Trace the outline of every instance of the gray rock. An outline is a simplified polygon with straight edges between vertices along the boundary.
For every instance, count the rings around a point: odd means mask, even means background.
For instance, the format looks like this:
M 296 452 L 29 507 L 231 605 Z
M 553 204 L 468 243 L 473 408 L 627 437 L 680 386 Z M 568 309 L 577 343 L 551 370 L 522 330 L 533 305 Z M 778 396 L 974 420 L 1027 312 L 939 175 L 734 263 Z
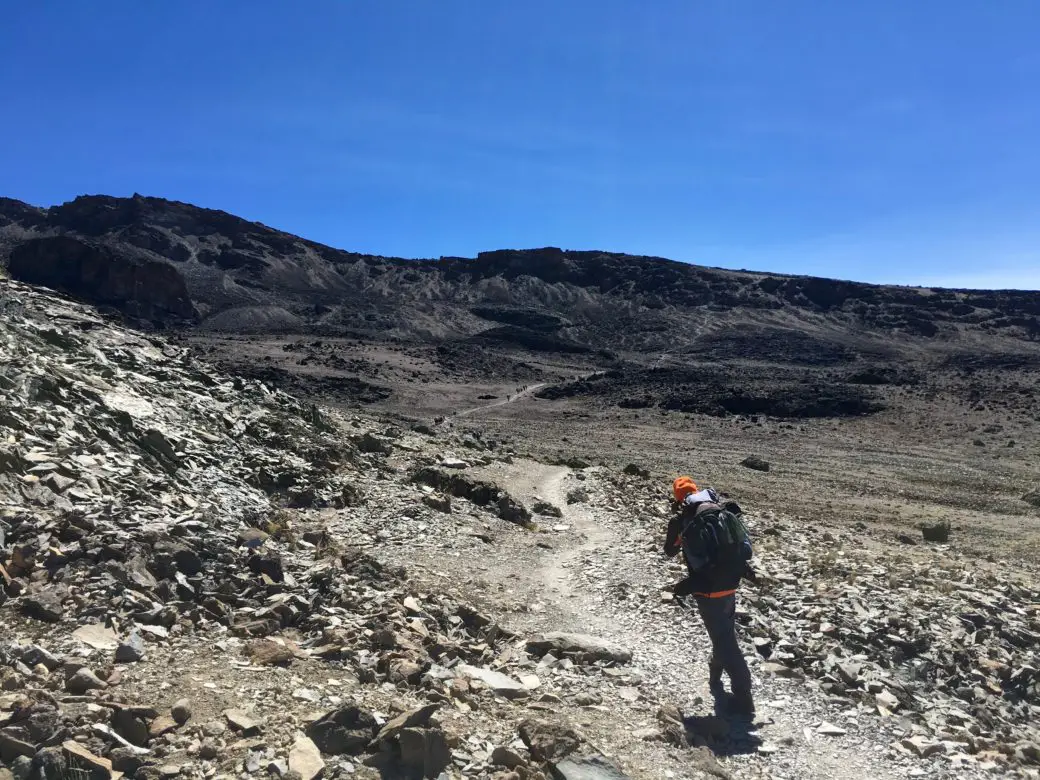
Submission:
M 393 447 L 389 441 L 367 432 L 354 441 L 361 452 L 387 455 L 392 453 Z
M 64 751 L 59 747 L 44 747 L 35 754 L 32 760 L 32 765 L 30 776 L 42 780 L 63 780 L 69 767 Z
M 880 692 L 875 695 L 875 700 L 876 704 L 885 708 L 890 711 L 894 711 L 900 707 L 900 700 L 890 692 L 886 690 Z
M 102 624 L 85 624 L 72 632 L 72 637 L 94 649 L 107 650 L 115 650 L 118 646 L 118 640 L 114 631 Z
M 550 632 L 534 636 L 529 639 L 526 646 L 528 652 L 539 657 L 551 652 L 556 657 L 568 655 L 584 661 L 610 661 L 618 663 L 627 663 L 631 661 L 632 652 L 610 641 L 589 635 L 561 632 Z
M 915 737 L 905 738 L 900 741 L 900 745 L 921 758 L 927 758 L 938 753 L 945 752 L 945 746 L 940 742 L 930 740 L 922 736 L 913 736 Z
M 259 750 L 252 749 L 247 752 L 243 765 L 244 771 L 249 774 L 255 774 L 260 770 L 262 762 L 264 758 L 264 753 Z
M 386 722 L 377 734 L 372 744 L 373 748 L 380 742 L 393 740 L 404 728 L 423 727 L 428 726 L 433 715 L 439 708 L 440 704 L 430 704 L 402 714 Z
M 235 709 L 231 709 L 224 712 L 225 717 L 229 725 L 244 736 L 251 736 L 260 732 L 261 726 L 260 722 L 244 711 Z
M 111 727 L 113 731 L 124 739 L 131 745 L 143 748 L 147 746 L 151 737 L 148 723 L 130 709 L 119 709 L 112 714 Z
M 144 759 L 140 754 L 130 749 L 123 747 L 115 747 L 109 754 L 113 769 L 124 773 L 131 776 L 144 764 Z
M 97 690 L 104 689 L 108 687 L 107 683 L 100 679 L 88 667 L 82 667 L 77 670 L 66 679 L 65 687 L 68 692 L 74 695 L 82 695 L 91 690 Z
M 827 736 L 842 736 L 847 734 L 847 730 L 828 722 L 824 721 L 816 729 L 816 733 Z
M 26 665 L 30 667 L 40 664 L 44 665 L 49 671 L 53 671 L 62 666 L 62 661 L 56 657 L 44 648 L 38 645 L 28 645 L 26 646 L 19 646 L 11 648 L 13 654 Z
M 836 669 L 840 678 L 847 684 L 853 686 L 858 685 L 860 678 L 860 672 L 861 668 L 859 664 L 848 662 L 836 664 Z
M 424 496 L 423 503 L 427 506 L 441 512 L 450 514 L 452 511 L 452 505 L 450 496 L 440 493 L 436 493 Z
M 116 649 L 115 656 L 115 660 L 120 663 L 131 663 L 143 660 L 145 656 L 145 643 L 141 635 L 136 630 L 131 632 L 127 638 L 120 643 Z
M 569 755 L 578 749 L 583 740 L 574 730 L 564 724 L 528 719 L 519 724 L 518 731 L 520 738 L 528 748 L 533 759 L 540 762 L 547 761 L 557 761 Z

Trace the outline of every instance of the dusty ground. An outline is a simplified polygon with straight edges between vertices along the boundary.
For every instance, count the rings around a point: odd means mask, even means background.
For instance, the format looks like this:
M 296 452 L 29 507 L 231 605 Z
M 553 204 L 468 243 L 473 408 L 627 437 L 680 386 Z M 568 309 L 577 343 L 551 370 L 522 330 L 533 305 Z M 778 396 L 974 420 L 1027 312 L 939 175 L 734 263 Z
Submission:
M 770 434 L 716 421 L 689 421 L 693 435 L 631 417 L 613 435 L 586 412 L 568 412 L 521 391 L 511 403 L 496 399 L 458 419 L 445 421 L 432 439 L 405 434 L 383 468 L 363 477 L 367 503 L 360 508 L 298 512 L 299 528 L 327 528 L 334 538 L 362 547 L 383 560 L 408 566 L 410 588 L 420 602 L 445 592 L 476 604 L 520 638 L 545 629 L 584 632 L 612 640 L 634 652 L 633 664 L 614 668 L 544 668 L 517 649 L 502 656 L 511 675 L 525 670 L 539 678 L 538 696 L 516 701 L 485 697 L 444 710 L 440 721 L 472 756 L 477 771 L 493 746 L 516 743 L 515 725 L 526 717 L 547 717 L 571 723 L 596 750 L 617 760 L 633 778 L 767 778 L 954 777 L 1011 771 L 985 757 L 961 767 L 940 756 L 922 760 L 891 746 L 911 727 L 823 693 L 817 685 L 763 673 L 763 661 L 747 646 L 760 714 L 751 726 L 710 720 L 713 709 L 706 683 L 706 639 L 695 617 L 662 594 L 682 573 L 657 552 L 667 502 L 641 500 L 617 478 L 619 463 L 638 453 L 658 479 L 640 481 L 639 497 L 666 494 L 668 476 L 679 470 L 691 472 L 745 500 L 765 572 L 782 577 L 791 565 L 791 550 L 760 534 L 779 517 L 794 523 L 829 489 L 828 501 L 845 508 L 865 499 L 835 492 L 857 483 L 831 450 L 821 452 L 820 431 L 783 429 L 785 446 L 767 450 Z M 175 766 L 209 731 L 227 736 L 229 761 L 251 745 L 222 731 L 221 713 L 228 708 L 245 708 L 268 724 L 259 746 L 291 741 L 294 732 L 329 708 L 351 700 L 387 717 L 424 699 L 406 686 L 365 686 L 345 663 L 303 657 L 287 669 L 256 667 L 242 657 L 242 641 L 218 630 L 175 637 L 152 652 L 149 664 L 126 670 L 119 695 L 164 706 L 185 695 L 193 701 L 195 730 L 158 750 Z M 529 506 L 541 500 L 561 508 L 561 518 L 539 517 L 532 529 L 508 523 L 458 499 L 450 516 L 417 505 L 417 488 L 407 480 L 417 463 L 458 455 L 473 462 L 466 475 L 492 480 Z M 893 549 L 936 563 L 956 558 L 979 542 L 998 550 L 1000 540 L 959 521 L 951 548 L 892 547 L 893 529 L 909 529 L 917 515 L 876 521 L 866 535 L 880 561 Z M 723 732 L 715 749 L 678 748 L 661 741 L 657 712 L 669 704 Z M 75 644 L 32 623 L 16 626 L 15 637 L 75 649 Z M 783 459 L 770 473 L 749 472 L 734 464 L 748 450 Z M 545 463 L 559 451 L 607 463 L 583 470 Z M 487 440 L 500 437 L 497 456 L 465 447 L 470 428 Z M 847 532 L 842 515 L 830 510 L 812 517 L 816 528 Z M 896 457 L 923 464 L 926 455 L 905 451 L 876 455 L 875 475 Z M 994 531 L 1024 545 L 1031 531 L 1008 522 Z M 343 423 L 345 434 L 379 423 L 363 416 Z M 587 502 L 568 504 L 568 493 L 578 487 L 587 491 Z M 784 501 L 793 483 L 804 487 L 806 499 Z M 340 773 L 363 769 L 345 760 L 327 765 Z M 839 725 L 845 735 L 828 737 L 817 731 L 829 723 Z M 940 505 L 926 493 L 917 501 L 937 513 Z M 869 460 L 849 448 L 847 457 L 861 468 Z M 502 456 L 509 449 L 541 458 Z

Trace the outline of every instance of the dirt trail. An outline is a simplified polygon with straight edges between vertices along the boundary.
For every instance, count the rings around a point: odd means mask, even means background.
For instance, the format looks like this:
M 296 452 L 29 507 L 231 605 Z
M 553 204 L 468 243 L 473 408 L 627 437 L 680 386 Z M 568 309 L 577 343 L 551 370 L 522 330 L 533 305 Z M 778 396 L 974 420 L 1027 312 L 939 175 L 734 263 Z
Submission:
M 537 567 L 529 565 L 531 550 L 506 557 L 523 563 L 496 567 L 497 575 L 517 591 L 527 590 L 540 608 L 517 618 L 524 630 L 568 630 L 594 634 L 621 644 L 634 652 L 633 664 L 644 676 L 637 700 L 627 705 L 629 712 L 610 714 L 615 731 L 619 717 L 634 730 L 637 723 L 651 723 L 660 704 L 674 702 L 689 716 L 710 716 L 713 701 L 707 687 L 707 639 L 695 615 L 661 602 L 660 588 L 668 582 L 669 571 L 650 539 L 634 539 L 623 510 L 597 505 L 596 497 L 603 494 L 593 473 L 582 483 L 568 468 L 518 461 L 513 465 L 498 464 L 495 478 L 512 493 L 529 504 L 537 497 L 562 509 L 561 519 L 544 518 L 552 549 L 540 556 Z M 759 716 L 751 732 L 731 734 L 731 745 L 718 758 L 736 777 L 817 778 L 838 779 L 907 777 L 907 767 L 887 759 L 888 747 L 864 719 L 863 728 L 850 727 L 849 736 L 836 738 L 816 734 L 815 728 L 823 721 L 848 725 L 840 713 L 799 682 L 764 677 L 754 651 L 746 650 L 754 674 Z M 683 764 L 684 753 L 654 743 L 635 740 L 616 753 L 633 768 Z M 568 489 L 584 486 L 593 497 L 591 503 L 566 503 Z M 646 776 L 664 776 L 660 769 Z
M 477 412 L 503 406 L 518 401 L 531 395 L 548 384 L 543 382 L 531 385 L 517 393 L 510 395 L 503 399 L 487 404 L 458 411 L 453 416 L 456 418 L 469 416 Z

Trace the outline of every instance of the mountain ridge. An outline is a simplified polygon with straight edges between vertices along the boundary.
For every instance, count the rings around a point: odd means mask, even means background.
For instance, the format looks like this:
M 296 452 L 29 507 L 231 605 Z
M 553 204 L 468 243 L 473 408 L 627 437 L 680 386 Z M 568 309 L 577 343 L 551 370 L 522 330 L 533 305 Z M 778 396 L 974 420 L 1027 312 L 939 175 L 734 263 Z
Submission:
M 559 318 L 564 336 L 593 348 L 658 349 L 667 341 L 654 334 L 682 330 L 692 314 L 739 312 L 786 328 L 785 318 L 807 318 L 849 331 L 862 330 L 887 336 L 957 339 L 961 331 L 1000 333 L 1016 341 L 1040 340 L 1040 291 L 984 291 L 881 285 L 816 277 L 714 268 L 647 256 L 555 248 L 490 250 L 471 258 L 406 259 L 337 249 L 220 211 L 143 195 L 124 198 L 86 195 L 45 209 L 0 197 L 0 261 L 14 277 L 60 289 L 94 303 L 114 305 L 131 318 L 165 325 L 190 323 L 205 330 L 251 333 L 308 331 L 379 334 L 408 339 L 472 337 L 495 323 L 471 310 L 476 307 L 529 312 L 534 319 Z M 85 272 L 90 280 L 69 278 L 52 240 L 58 236 L 88 248 L 77 252 L 103 255 Z M 112 276 L 141 278 L 122 294 L 98 289 L 97 265 L 121 268 Z M 160 262 L 174 269 L 185 287 L 172 297 L 189 297 L 192 307 L 154 296 L 177 281 L 156 277 L 165 270 L 148 264 Z M 132 307 L 118 306 L 119 295 L 133 299 Z

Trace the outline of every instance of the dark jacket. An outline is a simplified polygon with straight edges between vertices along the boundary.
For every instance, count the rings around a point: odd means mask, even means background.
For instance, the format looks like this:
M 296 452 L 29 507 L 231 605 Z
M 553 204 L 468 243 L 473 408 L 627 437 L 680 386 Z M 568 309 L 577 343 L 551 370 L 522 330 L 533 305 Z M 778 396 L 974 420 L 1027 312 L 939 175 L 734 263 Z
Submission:
M 696 534 L 698 525 L 706 513 L 740 510 L 736 504 L 728 504 L 724 507 L 711 501 L 692 504 L 686 504 L 671 518 L 667 527 L 664 551 L 668 557 L 672 557 L 682 549 L 689 575 L 676 589 L 676 595 L 691 595 L 703 597 L 717 597 L 734 592 L 744 576 L 754 577 L 747 562 L 751 559 L 751 544 L 746 541 L 735 555 L 724 560 L 712 559 L 710 553 L 695 545 L 684 544 L 683 534 Z

